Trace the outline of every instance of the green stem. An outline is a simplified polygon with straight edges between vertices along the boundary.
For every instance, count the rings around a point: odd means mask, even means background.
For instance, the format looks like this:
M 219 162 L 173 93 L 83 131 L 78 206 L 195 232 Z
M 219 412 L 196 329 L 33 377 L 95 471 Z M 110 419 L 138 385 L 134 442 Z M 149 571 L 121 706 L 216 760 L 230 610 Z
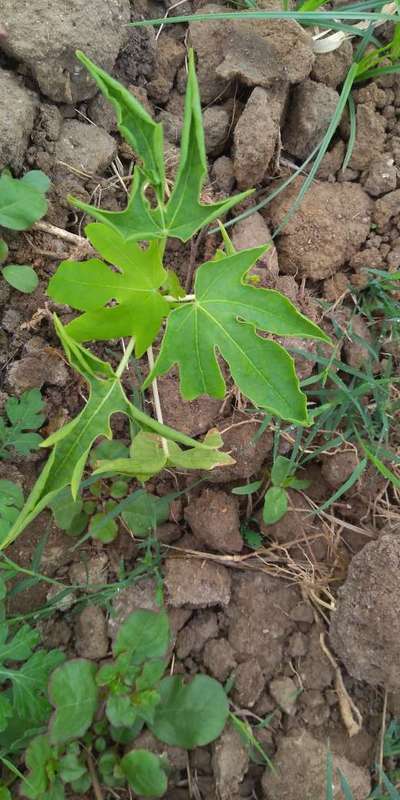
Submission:
M 135 338 L 131 337 L 120 362 L 115 373 L 118 378 L 122 375 L 126 368 L 128 364 L 134 348 L 135 342 Z

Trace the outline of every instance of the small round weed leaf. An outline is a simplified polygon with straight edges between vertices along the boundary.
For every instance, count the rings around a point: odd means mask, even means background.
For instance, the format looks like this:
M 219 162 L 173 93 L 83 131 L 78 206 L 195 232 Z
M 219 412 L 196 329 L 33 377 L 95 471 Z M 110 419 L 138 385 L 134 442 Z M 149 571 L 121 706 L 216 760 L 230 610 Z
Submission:
M 38 278 L 36 273 L 32 267 L 21 265 L 16 265 L 10 264 L 3 268 L 2 271 L 3 276 L 8 283 L 14 288 L 24 293 L 30 293 L 34 292 L 38 285 Z
M 98 700 L 98 689 L 95 681 L 96 665 L 84 659 L 74 659 L 67 662 L 55 670 L 50 678 L 49 689 L 49 700 L 56 709 L 51 719 L 49 734 L 51 742 L 58 744 L 66 742 L 71 739 L 83 736 L 92 723 Z
M 138 664 L 148 660 L 162 657 L 168 648 L 170 637 L 170 631 L 168 617 L 165 611 L 155 612 L 147 610 L 141 610 L 131 613 L 120 628 L 114 644 L 114 655 L 117 656 L 124 652 L 131 654 L 133 662 Z
M 227 696 L 222 686 L 216 680 L 204 675 L 197 675 L 190 683 L 184 684 L 181 677 L 177 676 L 168 677 L 162 680 L 159 688 L 161 699 L 157 707 L 153 724 L 149 726 L 156 737 L 167 744 L 188 749 L 205 745 L 217 738 L 223 730 L 229 711 Z
M 111 694 L 108 698 L 106 705 L 106 715 L 112 725 L 116 727 L 127 727 L 132 726 L 135 722 L 137 714 L 129 696 L 125 695 Z
M 93 516 L 90 522 L 88 530 L 89 534 L 94 538 L 104 543 L 110 543 L 115 539 L 118 533 L 118 525 L 114 519 L 105 520 L 105 515 L 100 512 Z
M 132 751 L 124 756 L 121 762 L 121 766 L 130 786 L 136 794 L 145 797 L 160 797 L 166 792 L 168 783 L 167 777 L 162 759 L 150 752 L 138 749 Z
M 263 520 L 265 524 L 273 524 L 279 521 L 285 514 L 288 508 L 288 496 L 286 490 L 280 487 L 271 487 L 267 492 L 264 499 L 263 516 Z
M 2 786 L 0 786 L 0 800 L 12 800 L 12 797 L 9 791 L 6 787 Z

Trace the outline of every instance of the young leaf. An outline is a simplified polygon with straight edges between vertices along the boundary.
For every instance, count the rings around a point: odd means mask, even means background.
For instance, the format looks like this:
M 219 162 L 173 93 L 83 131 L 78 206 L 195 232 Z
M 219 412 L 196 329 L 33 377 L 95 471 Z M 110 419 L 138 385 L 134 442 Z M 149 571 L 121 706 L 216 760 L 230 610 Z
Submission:
M 109 472 L 128 475 L 135 477 L 142 482 L 144 482 L 154 475 L 159 473 L 165 466 L 167 458 L 162 446 L 161 438 L 155 434 L 141 431 L 134 438 L 130 450 L 131 457 L 126 459 L 116 459 L 109 461 L 100 461 L 93 475 Z
M 184 684 L 180 676 L 176 675 L 162 679 L 159 689 L 161 698 L 156 710 L 154 722 L 150 726 L 154 735 L 167 744 L 188 749 L 205 745 L 217 738 L 223 730 L 229 711 L 228 700 L 224 689 L 216 680 L 204 675 L 197 675 L 189 684 Z
M 156 708 L 160 701 L 160 694 L 154 689 L 148 689 L 134 693 L 132 700 L 138 716 L 144 720 L 147 724 L 151 724 L 154 720 Z
M 109 543 L 113 541 L 118 534 L 118 525 L 114 519 L 106 519 L 106 514 L 99 512 L 94 514 L 90 521 L 88 532 L 92 537 L 104 543 Z
M 174 188 L 166 208 L 164 224 L 168 231 L 168 235 L 187 241 L 199 230 L 210 222 L 222 216 L 234 205 L 241 201 L 252 192 L 248 191 L 218 203 L 205 205 L 200 202 L 201 189 L 207 172 L 207 163 L 204 140 L 203 122 L 198 85 L 196 76 L 193 50 L 189 50 L 189 67 L 185 102 L 184 121 L 181 139 L 180 160 Z
M 148 493 L 144 490 L 138 490 L 132 494 L 127 505 L 121 516 L 130 531 L 137 536 L 146 535 L 149 531 L 153 530 L 168 519 L 170 507 L 170 503 L 166 498 L 153 495 Z
M 131 701 L 130 697 L 126 694 L 122 695 L 118 694 L 112 694 L 107 698 L 106 709 L 106 715 L 111 724 L 116 727 L 129 727 L 133 725 L 136 719 L 137 715 L 136 711 Z
M 65 261 L 60 264 L 56 273 L 49 282 L 48 293 L 53 299 L 85 312 L 67 326 L 68 334 L 78 341 L 115 339 L 124 336 L 136 336 L 135 351 L 139 358 L 152 343 L 158 332 L 164 317 L 168 316 L 170 306 L 158 290 L 165 280 L 166 272 L 162 266 L 159 245 L 153 241 L 145 251 L 135 241 L 126 242 L 119 234 L 103 224 L 95 223 L 86 227 L 86 234 L 97 251 L 111 264 L 119 268 L 119 272 L 112 271 L 104 262 L 94 259 L 83 262 Z M 112 300 L 116 300 L 118 304 L 111 307 L 104 307 Z
M 155 189 L 159 200 L 163 201 L 165 179 L 164 166 L 163 135 L 162 125 L 154 121 L 144 108 L 130 92 L 87 57 L 83 52 L 77 51 L 76 56 L 91 74 L 105 98 L 111 102 L 116 111 L 118 128 L 122 136 L 129 144 L 142 161 L 142 168 L 149 182 Z
M 30 293 L 34 292 L 38 285 L 39 281 L 35 270 L 30 266 L 10 264 L 2 269 L 2 274 L 5 280 L 14 288 L 24 293 Z
M 0 237 L 0 264 L 3 263 L 6 259 L 8 255 L 8 251 L 9 251 L 7 243 L 2 239 Z
M 27 173 L 22 179 L 14 179 L 8 172 L 3 172 L 0 177 L 0 226 L 16 230 L 24 230 L 28 228 L 35 222 L 45 215 L 47 208 L 47 202 L 45 198 L 45 192 L 50 184 L 44 173 L 38 173 L 42 176 L 39 180 L 36 170 L 32 173 Z
M 132 130 L 142 134 L 142 122 L 135 119 L 129 130 L 121 125 L 121 132 L 133 146 L 143 160 L 143 169 L 136 167 L 129 203 L 123 212 L 109 212 L 84 203 L 76 198 L 69 198 L 72 203 L 99 221 L 104 222 L 128 240 L 148 240 L 175 237 L 187 242 L 203 226 L 226 213 L 234 205 L 240 202 L 252 192 L 245 192 L 218 203 L 205 205 L 200 202 L 201 189 L 207 170 L 201 108 L 192 50 L 189 57 L 189 69 L 181 147 L 181 154 L 175 186 L 166 207 L 162 205 L 164 189 L 161 167 L 162 151 L 159 138 L 154 145 L 154 131 L 148 131 L 146 144 L 132 139 Z M 97 67 L 85 57 L 80 56 L 103 92 L 119 109 L 131 107 L 126 90 Z M 148 180 L 155 187 L 160 206 L 152 211 L 144 193 Z M 132 98 L 135 108 L 134 114 L 138 113 L 139 104 Z M 151 156 L 146 157 L 145 148 L 152 151 Z M 159 160 L 154 168 L 154 152 Z
M 66 753 L 66 755 L 61 758 L 59 764 L 59 771 L 61 779 L 66 783 L 72 783 L 82 778 L 87 772 L 86 765 L 79 759 L 79 747 Z
M 149 661 L 144 664 L 141 675 L 137 678 L 136 687 L 139 691 L 150 689 L 157 685 L 159 681 L 162 677 L 166 669 L 167 663 L 161 660 L 156 660 L 152 661 Z
M 18 517 L 24 502 L 24 498 L 22 490 L 20 486 L 6 479 L 0 479 L 0 540 L 5 537 L 12 525 Z
M 54 743 L 61 744 L 75 738 L 83 736 L 92 723 L 98 700 L 98 691 L 95 679 L 96 668 L 94 664 L 84 659 L 75 659 L 67 662 L 53 672 L 49 685 L 49 700 L 56 709 L 50 723 L 50 740 Z
M 167 464 L 184 469 L 211 469 L 215 467 L 234 463 L 233 458 L 218 448 L 223 447 L 223 440 L 218 431 L 212 430 L 207 433 L 202 443 L 201 449 L 198 445 L 185 451 L 174 442 L 168 442 L 168 454 L 164 450 L 161 437 L 151 433 L 141 431 L 133 440 L 131 450 L 131 458 L 100 461 L 94 474 L 107 473 L 114 473 L 132 476 L 143 482 L 147 481 L 154 475 L 159 473 Z
M 87 515 L 83 511 L 83 502 L 81 498 L 73 499 L 69 487 L 68 487 L 55 496 L 49 504 L 57 524 L 61 529 L 78 535 L 83 530 L 87 523 L 88 519 Z
M 168 784 L 167 776 L 164 767 L 164 763 L 162 759 L 150 752 L 138 749 L 128 753 L 121 759 L 121 765 L 123 772 L 126 776 L 129 785 L 137 795 L 144 797 L 160 797 L 166 792 Z
M 247 496 L 252 494 L 259 490 L 262 484 L 262 480 L 258 480 L 241 486 L 235 487 L 231 490 L 233 494 L 237 495 L 241 495 Z
M 65 654 L 58 650 L 49 651 L 39 650 L 32 655 L 19 669 L 10 671 L 9 675 L 13 688 L 12 692 L 14 713 L 23 719 L 29 719 L 31 724 L 42 722 L 48 718 L 51 709 L 47 699 L 47 685 L 49 676 L 65 659 Z
M 32 389 L 23 393 L 20 398 L 12 397 L 8 399 L 5 405 L 5 410 L 9 423 L 5 424 L 4 420 L 0 418 L 0 458 L 8 456 L 8 451 L 12 448 L 22 455 L 26 455 L 33 449 L 39 446 L 43 439 L 39 434 L 27 431 L 34 431 L 41 427 L 45 418 L 43 414 L 44 403 L 39 389 Z
M 277 486 L 272 486 L 267 492 L 264 499 L 263 516 L 263 520 L 265 524 L 273 524 L 279 521 L 287 511 L 288 507 L 288 496 L 286 491 L 284 488 Z
M 298 312 L 290 302 L 277 291 L 254 287 L 244 283 L 244 276 L 266 249 L 262 247 L 243 251 L 202 265 L 196 272 L 195 301 L 183 304 L 171 312 L 159 355 L 153 369 L 143 385 L 145 389 L 156 376 L 165 373 L 177 362 L 180 369 L 181 391 L 184 399 L 191 400 L 203 394 L 223 398 L 225 391 L 225 383 L 216 358 L 216 348 L 229 364 L 232 376 L 241 391 L 256 405 L 289 420 L 304 425 L 307 421 L 306 397 L 300 390 L 292 358 L 278 343 L 256 335 L 256 329 L 280 335 L 313 338 L 329 341 L 328 337 L 315 325 Z
M 290 460 L 284 456 L 278 455 L 275 460 L 271 472 L 271 481 L 274 486 L 282 486 L 287 478 L 294 469 L 294 468 Z
M 147 610 L 140 610 L 130 614 L 120 628 L 117 635 L 113 648 L 114 655 L 117 656 L 125 652 L 131 654 L 133 664 L 140 664 L 149 659 L 163 657 L 168 647 L 170 638 L 170 631 L 168 617 L 165 611 L 155 612 Z
M 48 738 L 45 734 L 36 737 L 29 745 L 26 751 L 25 758 L 25 762 L 29 772 L 22 785 L 22 792 L 25 797 L 35 800 L 43 796 L 48 788 L 49 782 L 47 768 L 47 764 L 53 759 L 53 752 Z
M 0 695 L 0 732 L 6 730 L 8 724 L 8 720 L 13 716 L 13 709 L 12 704 L 10 700 L 3 691 Z M 0 797 L 1 800 L 1 794 Z

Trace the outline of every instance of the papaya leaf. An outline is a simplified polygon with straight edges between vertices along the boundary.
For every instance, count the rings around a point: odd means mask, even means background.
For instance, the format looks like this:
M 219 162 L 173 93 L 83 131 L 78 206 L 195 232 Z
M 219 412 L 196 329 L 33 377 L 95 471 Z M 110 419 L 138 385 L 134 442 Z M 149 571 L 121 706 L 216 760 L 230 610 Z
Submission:
M 121 134 L 141 160 L 147 180 L 153 185 L 160 200 L 163 199 L 165 179 L 163 145 L 163 131 L 161 123 L 155 123 L 149 114 L 133 95 L 117 81 L 100 68 L 81 51 L 77 51 L 76 55 L 80 62 L 84 65 L 96 82 L 103 95 L 115 107 L 118 127 Z
M 99 221 L 104 222 L 128 240 L 148 240 L 174 237 L 186 242 L 205 225 L 221 216 L 251 193 L 251 190 L 214 204 L 204 204 L 200 202 L 200 196 L 207 169 L 201 108 L 192 50 L 189 56 L 189 68 L 180 159 L 175 185 L 167 205 L 163 203 L 164 186 L 161 190 L 161 169 L 159 160 L 156 167 L 150 167 L 149 147 L 155 153 L 154 136 L 157 140 L 157 160 L 162 158 L 159 151 L 159 134 L 147 128 L 148 141 L 144 144 L 142 140 L 142 118 L 138 119 L 140 105 L 132 98 L 135 110 L 133 114 L 128 91 L 81 54 L 77 55 L 92 74 L 106 98 L 112 101 L 126 121 L 129 115 L 129 127 L 119 121 L 121 132 L 143 161 L 142 167 L 136 167 L 130 197 L 126 209 L 121 212 L 112 212 L 96 208 L 73 197 L 69 198 L 71 203 Z M 145 195 L 146 183 L 151 183 L 155 188 L 159 204 L 157 208 L 152 209 Z M 143 109 L 143 113 L 151 124 L 156 125 Z M 141 137 L 132 134 L 137 125 Z
M 119 375 L 115 374 L 110 365 L 93 355 L 81 345 L 73 340 L 56 317 L 55 326 L 70 364 L 82 374 L 89 386 L 89 399 L 79 415 L 50 436 L 41 446 L 53 448 L 48 460 L 19 515 L 0 542 L 0 549 L 7 547 L 44 508 L 49 505 L 59 492 L 70 485 L 73 499 L 77 498 L 81 478 L 92 446 L 97 438 L 102 436 L 111 440 L 110 416 L 118 412 L 124 413 L 141 428 L 190 448 L 197 448 L 209 451 L 209 446 L 158 422 L 130 403 L 123 389 Z
M 97 223 L 86 226 L 87 237 L 99 253 L 110 263 L 119 268 L 120 272 L 116 272 L 99 259 L 91 259 L 84 262 L 65 261 L 60 264 L 56 273 L 49 282 L 48 293 L 51 298 L 86 313 L 72 321 L 67 327 L 68 334 L 77 341 L 94 340 L 106 340 L 127 336 L 135 336 L 135 352 L 139 358 L 152 343 L 158 332 L 162 321 L 169 313 L 169 304 L 157 290 L 166 280 L 167 274 L 162 265 L 159 243 L 151 242 L 147 249 L 142 249 L 135 241 L 125 242 L 121 235 L 104 224 Z M 105 307 L 112 299 L 118 301 L 118 306 Z
M 150 209 L 150 205 L 144 194 L 146 185 L 146 176 L 139 167 L 135 167 L 132 185 L 127 207 L 122 211 L 113 212 L 104 210 L 88 204 L 72 196 L 68 197 L 70 203 L 91 216 L 95 219 L 106 224 L 125 239 L 130 241 L 141 240 L 147 241 L 164 238 L 169 234 L 163 228 L 158 215 Z
M 129 475 L 144 482 L 160 472 L 167 464 L 184 469 L 211 469 L 215 467 L 234 463 L 233 459 L 226 453 L 220 450 L 223 440 L 218 431 L 213 430 L 208 432 L 203 441 L 201 448 L 197 445 L 184 451 L 176 442 L 169 441 L 164 451 L 161 437 L 154 434 L 142 431 L 133 439 L 131 450 L 131 457 L 99 461 L 94 474 L 113 473 Z
M 256 335 L 257 329 L 278 335 L 320 339 L 329 342 L 329 338 L 318 327 L 297 311 L 293 304 L 277 291 L 254 287 L 243 282 L 248 270 L 263 254 L 265 246 L 243 251 L 208 262 L 199 267 L 196 273 L 194 302 L 183 304 L 170 313 L 165 334 L 157 360 L 143 387 L 149 386 L 154 378 L 166 372 L 175 364 L 179 364 L 181 392 L 184 399 L 192 400 L 203 394 L 223 398 L 225 391 L 225 383 L 216 356 L 216 349 L 229 365 L 232 376 L 239 389 L 257 406 L 299 424 L 307 424 L 306 396 L 301 392 L 291 356 L 277 342 Z
M 190 49 L 189 56 L 189 67 L 185 102 L 184 121 L 181 140 L 180 159 L 175 184 L 165 212 L 165 220 L 164 224 L 168 231 L 168 235 L 187 241 L 199 230 L 213 220 L 223 215 L 234 205 L 240 202 L 253 191 L 247 191 L 226 200 L 212 204 L 204 204 L 200 202 L 200 194 L 207 172 L 207 164 L 201 106 L 198 84 L 195 70 L 194 53 Z

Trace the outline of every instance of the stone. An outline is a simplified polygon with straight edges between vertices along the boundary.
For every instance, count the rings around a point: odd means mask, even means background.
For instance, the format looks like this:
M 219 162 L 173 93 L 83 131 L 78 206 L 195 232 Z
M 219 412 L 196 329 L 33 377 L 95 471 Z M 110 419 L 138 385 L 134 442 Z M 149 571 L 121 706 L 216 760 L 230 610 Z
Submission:
M 113 598 L 112 605 L 112 609 L 108 624 L 108 633 L 111 638 L 114 639 L 121 625 L 131 613 L 140 609 L 144 609 L 154 611 L 159 611 L 159 606 L 157 605 L 156 598 L 157 585 L 153 578 L 143 578 L 130 586 L 116 592 Z
M 239 251 L 245 249 L 260 246 L 264 244 L 269 244 L 268 249 L 258 261 L 255 267 L 251 269 L 249 274 L 256 275 L 260 278 L 261 284 L 269 283 L 272 279 L 278 277 L 279 269 L 277 251 L 267 224 L 263 216 L 259 212 L 255 212 L 250 216 L 235 224 L 231 230 L 231 236 L 235 249 Z
M 199 542 L 203 543 L 210 549 L 225 553 L 236 553 L 241 551 L 243 547 L 243 541 L 240 531 L 239 504 L 236 497 L 223 491 L 216 491 L 212 489 L 205 489 L 198 497 L 191 499 L 185 511 L 185 518 L 189 524 L 194 535 Z
M 64 363 L 59 356 L 54 353 L 45 353 L 42 357 L 30 356 L 25 356 L 11 365 L 7 372 L 7 384 L 12 394 L 20 395 L 25 391 L 32 388 L 41 388 L 45 383 L 63 387 L 67 383 L 69 376 L 68 370 Z
M 332 488 L 336 489 L 343 485 L 350 477 L 359 464 L 359 460 L 357 452 L 354 448 L 333 453 L 332 455 L 325 454 L 322 458 L 321 472 L 323 477 Z
M 385 129 L 385 119 L 369 105 L 365 104 L 358 104 L 356 114 L 356 136 L 351 158 L 349 164 L 350 168 L 357 170 L 366 169 L 376 158 L 380 156 L 384 149 L 386 136 Z
M 103 610 L 97 605 L 87 606 L 83 610 L 79 615 L 75 629 L 75 644 L 76 650 L 79 656 L 93 660 L 99 660 L 106 657 L 109 649 L 109 643 L 107 633 L 107 622 Z
M 240 794 L 240 785 L 249 767 L 249 750 L 239 733 L 231 724 L 224 731 L 214 746 L 213 761 L 213 768 L 218 795 L 221 800 L 239 800 Z
M 378 231 L 384 230 L 393 217 L 399 215 L 400 203 L 400 189 L 388 193 L 376 201 L 373 216 L 373 220 L 378 227 Z
M 177 71 L 184 61 L 185 57 L 185 48 L 183 44 L 170 35 L 163 32 L 157 41 L 155 56 L 155 63 L 151 79 L 146 88 L 149 96 L 158 103 L 163 104 L 167 102 L 172 88 Z
M 13 172 L 20 173 L 22 169 L 30 135 L 34 125 L 36 112 L 38 105 L 38 97 L 32 92 L 27 90 L 12 73 L 0 68 L 0 171 L 8 166 Z
M 216 605 L 227 606 L 230 600 L 231 586 L 231 579 L 229 571 L 225 567 L 206 560 L 201 562 L 183 558 L 167 558 L 164 563 L 164 581 L 169 604 L 173 607 L 187 606 L 193 608 L 205 608 Z
M 330 632 L 330 641 L 337 655 L 344 664 L 350 675 L 374 686 L 383 686 L 391 692 L 400 690 L 400 676 L 398 668 L 400 653 L 400 623 L 397 611 L 400 594 L 400 537 L 394 534 L 384 534 L 376 541 L 368 543 L 351 561 L 346 580 L 338 592 L 336 607 L 331 619 Z
M 274 771 L 267 767 L 262 780 L 262 787 L 266 800 L 308 800 L 320 798 L 324 798 L 326 793 L 326 781 L 327 745 L 314 738 L 310 733 L 303 729 L 292 735 L 280 739 L 277 751 L 274 757 Z M 370 776 L 367 768 L 358 766 L 343 756 L 336 756 L 334 752 L 334 779 L 333 796 L 339 797 L 340 787 L 338 769 L 344 774 L 350 784 L 353 800 L 365 800 L 369 795 L 371 788 Z
M 210 611 L 200 612 L 179 632 L 176 643 L 176 652 L 179 659 L 183 660 L 191 654 L 199 654 L 208 640 L 215 638 L 218 634 L 218 624 L 216 614 Z
M 333 176 L 341 169 L 345 155 L 345 144 L 340 138 L 326 154 L 325 154 L 317 171 L 317 175 L 318 179 L 329 179 L 330 176 Z
M 316 557 L 323 558 L 326 554 L 326 544 L 320 536 L 320 526 L 311 515 L 311 507 L 305 498 L 298 492 L 289 488 L 287 492 L 288 500 L 288 510 L 278 522 L 271 524 L 265 524 L 261 514 L 259 521 L 261 532 L 284 547 L 289 547 L 291 554 L 306 559 L 305 553 L 313 552 Z
M 238 21 L 234 20 L 212 20 L 190 23 L 190 38 L 198 59 L 197 70 L 202 102 L 207 104 L 224 95 L 232 79 L 237 79 L 246 86 L 255 87 L 271 87 L 280 81 L 298 83 L 309 75 L 314 59 L 311 36 L 294 20 L 243 20 Z M 230 9 L 214 4 L 209 4 L 201 8 L 201 13 L 219 12 Z
M 214 426 L 215 422 L 218 418 L 221 405 L 221 399 L 202 396 L 190 402 L 185 401 L 180 393 L 178 376 L 176 371 L 172 370 L 168 374 L 161 376 L 157 379 L 161 403 L 163 410 L 164 422 L 174 428 L 192 437 L 205 433 Z
M 284 640 L 294 627 L 289 615 L 291 607 L 300 599 L 295 586 L 290 586 L 265 573 L 248 573 L 238 574 L 234 572 L 232 582 L 232 600 L 226 611 L 228 622 L 228 640 L 235 653 L 238 663 L 256 659 L 267 678 L 271 676 L 275 668 L 282 661 Z
M 323 690 L 331 685 L 334 677 L 333 669 L 325 654 L 323 652 L 320 643 L 320 635 L 322 631 L 318 625 L 314 625 L 308 637 L 308 649 L 307 653 L 302 659 L 300 663 L 298 672 L 304 689 L 317 690 Z
M 353 49 L 350 39 L 345 39 L 341 45 L 336 49 L 327 53 L 317 53 L 311 71 L 311 77 L 315 80 L 323 83 L 335 89 L 342 82 L 346 76 L 353 59 Z
M 206 151 L 208 155 L 216 156 L 221 154 L 228 139 L 230 128 L 230 117 L 226 109 L 220 106 L 210 106 L 203 112 L 203 121 Z
M 165 756 L 168 762 L 174 770 L 185 770 L 187 763 L 187 751 L 182 748 L 169 745 L 156 739 L 150 731 L 146 729 L 135 738 L 135 749 L 145 749 L 161 757 Z
M 290 219 L 276 241 L 280 269 L 282 273 L 318 280 L 330 277 L 342 267 L 360 247 L 369 236 L 372 206 L 372 201 L 359 185 L 350 183 L 314 183 L 308 190 L 300 207 Z M 303 179 L 296 179 L 292 184 L 279 194 L 265 210 L 263 214 L 274 228 L 279 226 L 293 203 L 303 183 Z
M 239 188 L 250 188 L 262 182 L 265 176 L 276 149 L 279 133 L 279 124 L 277 118 L 271 114 L 270 100 L 268 91 L 260 87 L 255 87 L 235 128 L 234 135 L 234 172 Z
M 233 692 L 234 701 L 240 708 L 252 708 L 260 697 L 265 687 L 265 680 L 263 672 L 256 658 L 240 663 L 235 672 L 235 680 Z
M 286 714 L 293 716 L 296 712 L 296 708 L 299 691 L 298 687 L 292 679 L 288 677 L 283 677 L 272 680 L 269 684 L 269 691 L 272 697 Z
M 210 483 L 229 483 L 235 481 L 242 482 L 258 473 L 272 448 L 273 440 L 270 431 L 265 431 L 261 436 L 257 436 L 259 424 L 253 421 L 243 419 L 238 423 L 234 420 L 232 424 L 227 427 L 225 421 L 221 426 L 221 432 L 224 444 L 222 450 L 230 453 L 235 462 L 231 465 L 216 468 L 204 474 Z
M 307 654 L 308 646 L 308 641 L 306 636 L 299 631 L 295 631 L 290 638 L 288 644 L 288 652 L 291 657 L 296 658 L 300 658 Z
M 213 639 L 207 642 L 204 648 L 203 655 L 203 664 L 210 673 L 214 677 L 221 682 L 225 682 L 237 665 L 233 649 L 227 640 L 222 637 L 217 639 Z
M 289 111 L 283 131 L 282 140 L 284 148 L 293 156 L 303 160 L 309 156 L 322 140 L 328 128 L 339 101 L 339 95 L 335 89 L 312 80 L 307 79 L 293 89 Z
M 376 197 L 396 189 L 397 181 L 397 171 L 393 159 L 388 153 L 370 163 L 367 176 L 363 183 L 365 189 L 371 196 Z
M 347 334 L 343 348 L 347 363 L 352 367 L 357 369 L 363 367 L 366 361 L 370 359 L 370 353 L 368 345 L 372 343 L 372 336 L 366 319 L 360 315 L 354 315 L 351 319 L 350 323 L 347 328 Z
M 229 195 L 234 187 L 235 182 L 234 167 L 233 162 L 228 156 L 221 156 L 214 161 L 211 170 L 211 177 L 217 189 Z
M 46 0 L 32 0 L 28 3 L 17 3 L 13 0 L 2 0 L 2 23 L 6 30 L 6 37 L 2 38 L 0 47 L 11 57 L 26 64 L 31 70 L 43 94 L 55 101 L 73 104 L 93 96 L 96 92 L 95 84 L 84 67 L 76 59 L 75 50 L 81 50 L 107 71 L 111 71 L 126 36 L 126 25 L 130 20 L 130 0 L 67 0 L 53 0 L 50 5 Z
M 60 137 L 56 145 L 55 156 L 59 166 L 63 168 L 71 167 L 89 176 L 95 176 L 101 174 L 110 164 L 117 152 L 117 144 L 111 135 L 101 128 L 75 120 L 67 120 L 62 127 Z
M 104 553 L 99 553 L 85 561 L 80 561 L 72 564 L 69 570 L 69 577 L 71 584 L 76 584 L 80 586 L 85 586 L 85 590 L 89 593 L 98 591 L 98 587 L 107 583 L 107 578 L 108 556 Z

